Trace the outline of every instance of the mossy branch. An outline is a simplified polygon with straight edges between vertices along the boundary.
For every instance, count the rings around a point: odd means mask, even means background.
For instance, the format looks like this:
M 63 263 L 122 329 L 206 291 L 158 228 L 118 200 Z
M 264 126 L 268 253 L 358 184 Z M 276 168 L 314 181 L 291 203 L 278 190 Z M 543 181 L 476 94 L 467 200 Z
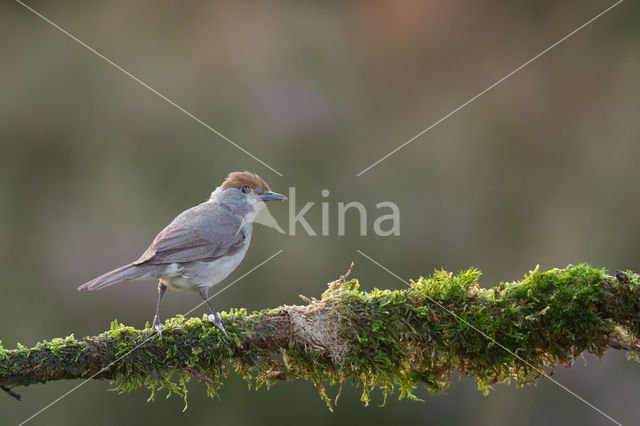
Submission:
M 570 366 L 576 357 L 585 350 L 600 356 L 609 348 L 625 350 L 636 359 L 640 343 L 640 276 L 630 272 L 610 276 L 604 270 L 580 265 L 544 272 L 532 271 L 519 282 L 498 284 L 495 288 L 483 289 L 478 285 L 479 271 L 469 270 L 456 275 L 438 270 L 431 278 L 420 278 L 405 289 L 360 291 L 356 280 L 341 279 L 331 284 L 320 300 L 304 298 L 306 306 L 283 306 L 249 314 L 244 309 L 221 314 L 230 338 L 225 338 L 211 322 L 205 319 L 176 317 L 165 322 L 162 340 L 151 328 L 139 330 L 113 322 L 111 329 L 95 337 L 55 339 L 41 342 L 30 348 L 4 349 L 0 343 L 0 387 L 8 391 L 17 386 L 63 379 L 107 379 L 115 382 L 119 391 L 130 391 L 143 386 L 149 388 L 153 397 L 156 390 L 163 388 L 186 397 L 186 381 L 195 378 L 205 383 L 209 394 L 217 393 L 229 369 L 234 369 L 255 386 L 270 385 L 280 380 L 303 379 L 312 381 L 330 406 L 325 386 L 346 382 L 362 383 L 364 390 L 362 400 L 368 402 L 371 389 L 381 388 L 386 395 L 398 388 L 401 396 L 414 397 L 412 391 L 421 383 L 434 392 L 446 388 L 454 371 L 477 380 L 480 390 L 487 392 L 493 384 L 514 382 L 517 386 L 532 383 L 556 365 Z

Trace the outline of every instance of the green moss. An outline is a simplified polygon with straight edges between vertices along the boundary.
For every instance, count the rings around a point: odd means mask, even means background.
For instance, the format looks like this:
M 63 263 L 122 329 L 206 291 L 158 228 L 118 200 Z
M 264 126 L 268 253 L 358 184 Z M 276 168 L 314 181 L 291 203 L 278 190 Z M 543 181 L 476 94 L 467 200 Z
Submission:
M 545 370 L 559 363 L 569 366 L 577 355 L 586 350 L 600 355 L 608 348 L 602 337 L 610 334 L 613 322 L 603 314 L 603 304 L 620 285 L 603 271 L 584 264 L 561 270 L 557 269 L 542 273 L 537 270 L 530 272 L 521 283 L 505 284 L 488 290 L 478 287 L 479 271 L 472 269 L 454 275 L 444 271 L 436 271 L 433 276 L 412 282 L 409 290 L 377 290 L 360 292 L 356 281 L 345 283 L 341 291 L 332 290 L 327 297 L 339 297 L 345 309 L 342 313 L 345 337 L 351 341 L 353 350 L 345 364 L 351 368 L 321 372 L 330 383 L 358 378 L 363 388 L 362 401 L 369 402 L 371 389 L 381 388 L 385 397 L 398 387 L 401 397 L 415 398 L 413 392 L 420 383 L 433 392 L 439 392 L 447 387 L 453 369 L 477 380 L 479 390 L 486 394 L 494 384 L 515 382 L 519 386 L 535 382 Z M 638 276 L 633 276 L 625 286 L 634 293 L 625 307 L 638 306 Z M 624 322 L 628 327 L 629 312 L 627 308 Z M 637 330 L 637 319 L 631 328 Z
M 217 395 L 228 373 L 234 371 L 255 388 L 269 387 L 279 380 L 304 379 L 312 382 L 330 409 L 333 403 L 327 390 L 348 383 L 362 386 L 362 401 L 368 404 L 375 389 L 382 390 L 382 403 L 396 390 L 401 398 L 417 399 L 415 389 L 420 385 L 434 393 L 446 389 L 454 372 L 476 380 L 480 391 L 487 394 L 495 385 L 513 383 L 517 386 L 533 383 L 558 364 L 569 366 L 580 353 L 588 351 L 601 356 L 610 346 L 637 350 L 640 327 L 640 281 L 638 275 L 629 271 L 612 278 L 604 270 L 582 265 L 542 272 L 536 268 L 517 283 L 502 283 L 486 290 L 479 285 L 480 271 L 471 269 L 455 274 L 437 270 L 432 276 L 412 281 L 406 289 L 361 291 L 357 280 L 342 279 L 330 284 L 320 300 L 310 300 L 307 312 L 301 307 L 282 307 L 250 313 L 243 309 L 221 314 L 230 337 L 226 338 L 208 319 L 176 317 L 165 321 L 162 340 L 148 325 L 140 331 L 113 321 L 109 330 L 98 336 L 77 340 L 73 336 L 41 342 L 32 348 L 5 349 L 0 342 L 0 382 L 19 371 L 32 372 L 19 385 L 57 378 L 97 376 L 115 381 L 114 391 L 130 392 L 140 388 L 148 389 L 152 401 L 159 392 L 184 398 L 186 409 L 187 384 L 194 376 L 204 383 L 209 396 Z M 262 349 L 254 344 L 256 339 L 269 339 L 268 320 L 278 317 L 291 318 L 292 308 L 310 315 L 314 312 L 323 314 L 305 324 L 316 332 L 312 340 L 293 334 L 277 345 Z M 32 365 L 47 366 L 44 376 L 34 375 Z M 250 360 L 248 350 L 259 358 L 257 367 Z M 629 358 L 638 359 L 637 351 L 629 350 Z

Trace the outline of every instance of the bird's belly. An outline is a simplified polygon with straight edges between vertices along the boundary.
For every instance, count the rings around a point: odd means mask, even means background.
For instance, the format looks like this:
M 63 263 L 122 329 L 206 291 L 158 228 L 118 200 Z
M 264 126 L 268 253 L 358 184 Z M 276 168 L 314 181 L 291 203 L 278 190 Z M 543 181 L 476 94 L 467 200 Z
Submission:
M 174 272 L 162 279 L 163 283 L 173 290 L 195 290 L 203 286 L 210 287 L 224 280 L 242 261 L 246 253 L 246 247 L 231 256 L 225 256 L 210 262 L 199 261 L 180 264 L 172 264 L 167 268 L 169 272 Z

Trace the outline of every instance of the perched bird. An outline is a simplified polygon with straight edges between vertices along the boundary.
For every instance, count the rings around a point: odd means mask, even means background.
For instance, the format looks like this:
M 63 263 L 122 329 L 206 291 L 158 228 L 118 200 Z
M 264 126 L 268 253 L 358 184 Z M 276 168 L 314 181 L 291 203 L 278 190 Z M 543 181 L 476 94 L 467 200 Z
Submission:
M 257 175 L 246 171 L 230 173 L 224 182 L 211 195 L 209 200 L 183 212 L 158 234 L 150 246 L 138 260 L 106 273 L 80 286 L 77 290 L 97 290 L 125 280 L 143 280 L 153 278 L 159 279 L 157 304 L 153 325 L 161 336 L 162 330 L 159 314 L 160 304 L 166 289 L 198 291 L 200 295 L 207 303 L 212 313 L 209 317 L 226 336 L 220 316 L 215 310 L 208 299 L 208 289 L 225 279 L 242 261 L 250 244 L 253 221 L 258 212 L 271 200 L 287 200 L 285 196 L 271 191 L 269 185 Z

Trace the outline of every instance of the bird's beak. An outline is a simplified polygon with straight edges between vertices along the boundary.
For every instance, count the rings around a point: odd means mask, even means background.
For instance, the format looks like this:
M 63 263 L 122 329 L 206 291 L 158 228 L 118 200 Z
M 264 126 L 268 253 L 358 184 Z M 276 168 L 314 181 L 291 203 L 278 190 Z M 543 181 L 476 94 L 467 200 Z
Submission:
M 269 191 L 262 193 L 260 196 L 263 201 L 271 201 L 280 200 L 284 201 L 287 200 L 287 197 L 281 194 Z

